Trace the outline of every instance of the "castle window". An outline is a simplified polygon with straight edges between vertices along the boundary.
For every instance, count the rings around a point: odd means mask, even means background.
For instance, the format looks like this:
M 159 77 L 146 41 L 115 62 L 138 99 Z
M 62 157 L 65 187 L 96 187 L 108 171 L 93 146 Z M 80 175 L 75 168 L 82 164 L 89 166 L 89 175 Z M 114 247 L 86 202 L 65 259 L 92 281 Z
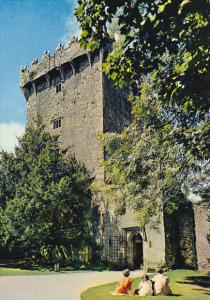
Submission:
M 208 217 L 208 222 L 210 222 L 210 214 Z
M 56 93 L 57 93 L 61 91 L 61 83 L 60 83 L 56 85 Z
M 53 123 L 53 129 L 55 129 L 61 127 L 61 118 L 54 120 Z
M 152 246 L 152 244 L 150 240 L 149 242 L 149 248 L 153 247 Z
M 110 238 L 109 241 L 109 247 L 112 247 L 112 242 Z
M 207 234 L 207 238 L 209 245 L 210 243 L 210 234 Z

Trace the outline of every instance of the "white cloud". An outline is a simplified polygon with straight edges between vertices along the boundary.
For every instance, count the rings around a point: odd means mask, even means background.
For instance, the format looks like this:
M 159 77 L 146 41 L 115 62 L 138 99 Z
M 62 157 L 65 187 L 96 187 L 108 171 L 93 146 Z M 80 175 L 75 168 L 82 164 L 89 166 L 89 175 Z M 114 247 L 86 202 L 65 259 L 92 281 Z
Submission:
M 66 18 L 65 23 L 65 32 L 61 38 L 61 43 L 62 43 L 66 46 L 67 46 L 69 41 L 74 37 L 79 37 L 81 30 L 79 29 L 79 25 L 77 21 L 75 16 L 74 15 L 74 8 L 76 7 L 77 1 L 72 0 L 68 0 L 68 2 L 72 7 L 73 9 L 70 15 Z
M 17 137 L 19 137 L 23 135 L 25 130 L 25 128 L 22 124 L 16 123 L 0 123 L 0 150 L 2 150 L 3 148 L 4 151 L 13 152 L 15 147 L 15 144 L 16 146 L 18 142 Z

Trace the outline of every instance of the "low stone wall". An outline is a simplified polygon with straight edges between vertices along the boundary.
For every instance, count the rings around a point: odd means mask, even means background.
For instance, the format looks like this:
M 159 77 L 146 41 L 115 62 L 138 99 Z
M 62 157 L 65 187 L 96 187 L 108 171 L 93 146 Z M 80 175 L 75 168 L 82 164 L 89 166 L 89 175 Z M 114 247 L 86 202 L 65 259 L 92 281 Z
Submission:
M 210 269 L 210 209 L 208 205 L 206 204 L 197 204 L 199 205 L 194 205 L 195 227 L 196 239 L 196 246 L 197 258 L 198 268 L 201 269 Z

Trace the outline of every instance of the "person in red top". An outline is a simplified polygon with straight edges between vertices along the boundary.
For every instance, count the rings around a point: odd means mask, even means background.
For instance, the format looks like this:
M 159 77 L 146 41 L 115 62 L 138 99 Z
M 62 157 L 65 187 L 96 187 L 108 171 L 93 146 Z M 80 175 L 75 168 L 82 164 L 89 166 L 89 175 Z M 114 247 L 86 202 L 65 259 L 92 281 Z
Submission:
M 122 271 L 123 277 L 118 281 L 117 286 L 114 292 L 110 293 L 113 295 L 124 295 L 128 294 L 131 289 L 132 282 L 132 278 L 129 277 L 130 273 L 129 269 L 126 269 Z

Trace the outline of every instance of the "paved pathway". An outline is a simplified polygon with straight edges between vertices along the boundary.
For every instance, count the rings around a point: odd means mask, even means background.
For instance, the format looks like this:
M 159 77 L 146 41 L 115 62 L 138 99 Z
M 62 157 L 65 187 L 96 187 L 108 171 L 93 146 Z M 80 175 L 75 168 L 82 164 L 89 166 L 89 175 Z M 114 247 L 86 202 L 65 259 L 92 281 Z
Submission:
M 53 275 L 49 275 L 17 276 L 0 276 L 0 300 L 80 300 L 80 293 L 89 287 L 102 284 L 108 283 L 113 281 L 117 281 L 120 276 L 121 272 L 115 271 L 104 271 L 102 272 L 88 271 L 77 272 L 61 273 Z M 135 271 L 131 272 L 131 276 L 135 276 L 139 275 L 139 272 Z

